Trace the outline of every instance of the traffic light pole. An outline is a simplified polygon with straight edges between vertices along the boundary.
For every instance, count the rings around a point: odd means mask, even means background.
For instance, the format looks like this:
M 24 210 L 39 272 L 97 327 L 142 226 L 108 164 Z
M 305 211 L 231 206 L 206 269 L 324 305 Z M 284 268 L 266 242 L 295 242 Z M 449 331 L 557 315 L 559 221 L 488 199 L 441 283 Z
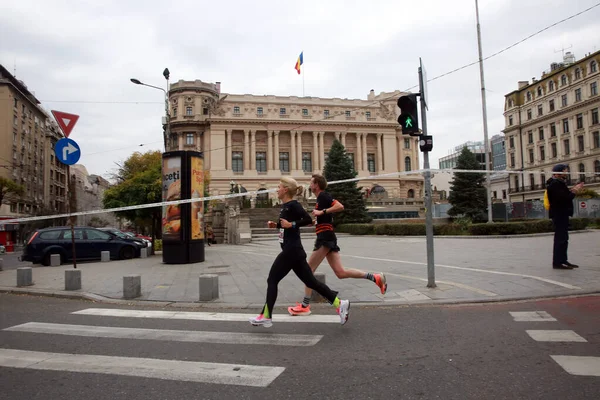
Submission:
M 424 176 L 425 191 L 424 196 L 426 212 L 426 237 L 427 259 L 427 271 L 428 279 L 427 288 L 436 288 L 435 277 L 434 250 L 433 233 L 432 204 L 431 176 L 429 158 L 429 151 L 423 151 L 424 157 L 424 167 L 425 171 Z M 424 95 L 426 82 L 423 82 L 423 72 L 421 66 L 419 69 L 420 96 L 422 127 L 422 137 L 427 136 L 427 128 L 426 107 Z

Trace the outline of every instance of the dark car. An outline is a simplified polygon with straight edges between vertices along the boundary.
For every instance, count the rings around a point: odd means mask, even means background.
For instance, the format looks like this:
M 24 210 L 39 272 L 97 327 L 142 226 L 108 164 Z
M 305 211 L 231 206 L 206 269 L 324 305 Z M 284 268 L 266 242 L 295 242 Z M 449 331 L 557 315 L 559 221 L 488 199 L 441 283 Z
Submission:
M 89 227 L 75 227 L 74 231 L 76 260 L 96 260 L 101 259 L 101 251 L 110 251 L 110 259 L 129 259 L 139 256 L 141 247 L 137 242 L 129 239 L 123 239 L 113 234 Z M 54 227 L 35 231 L 28 240 L 21 257 L 21 261 L 30 261 L 34 263 L 41 263 L 46 266 L 50 265 L 51 254 L 61 254 L 61 264 L 73 259 L 72 235 L 70 227 Z
M 126 232 L 121 231 L 115 228 L 105 227 L 103 228 L 98 228 L 98 229 L 112 234 L 122 239 L 128 239 L 134 241 L 140 245 L 142 247 L 149 247 L 149 243 L 147 240 L 131 235 Z

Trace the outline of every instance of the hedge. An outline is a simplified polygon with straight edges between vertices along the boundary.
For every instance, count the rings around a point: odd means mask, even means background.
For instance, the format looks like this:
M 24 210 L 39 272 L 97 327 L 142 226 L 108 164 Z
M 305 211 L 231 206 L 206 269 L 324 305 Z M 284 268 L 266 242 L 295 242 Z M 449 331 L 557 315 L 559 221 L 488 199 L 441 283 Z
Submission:
M 442 225 L 434 225 L 434 235 L 441 236 L 472 235 L 476 236 L 495 235 L 507 235 L 528 234 L 548 232 L 553 232 L 554 228 L 551 220 L 547 219 L 541 220 L 532 220 L 517 222 L 493 223 L 494 224 L 483 223 L 479 223 L 466 226 L 453 223 Z M 335 229 L 339 232 L 355 235 L 372 235 L 411 236 L 421 236 L 425 235 L 425 223 L 414 224 L 342 224 Z M 600 218 L 595 219 L 583 218 L 570 218 L 570 230 L 583 230 L 590 226 L 600 226 Z

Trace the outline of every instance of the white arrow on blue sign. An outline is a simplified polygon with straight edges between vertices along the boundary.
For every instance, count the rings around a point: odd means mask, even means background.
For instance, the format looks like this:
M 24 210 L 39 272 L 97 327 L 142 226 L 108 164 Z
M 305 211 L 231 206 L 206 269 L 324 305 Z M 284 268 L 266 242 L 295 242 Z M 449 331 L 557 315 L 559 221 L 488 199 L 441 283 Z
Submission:
M 56 143 L 55 148 L 55 154 L 58 160 L 67 165 L 72 165 L 77 163 L 80 158 L 81 154 L 80 149 L 78 145 L 74 140 L 67 138 L 62 138 Z

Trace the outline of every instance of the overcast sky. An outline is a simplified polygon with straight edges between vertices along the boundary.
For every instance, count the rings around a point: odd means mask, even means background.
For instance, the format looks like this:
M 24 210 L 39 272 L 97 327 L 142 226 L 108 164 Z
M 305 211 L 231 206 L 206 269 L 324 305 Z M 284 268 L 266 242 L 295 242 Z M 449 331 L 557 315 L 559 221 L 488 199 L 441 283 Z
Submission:
M 115 163 L 126 159 L 131 152 L 162 149 L 161 118 L 164 114 L 163 93 L 129 82 L 132 77 L 164 88 L 163 68 L 171 70 L 171 81 L 200 79 L 206 82 L 222 81 L 222 92 L 237 94 L 302 96 L 302 79 L 293 68 L 300 51 L 304 51 L 305 92 L 307 96 L 365 99 L 371 88 L 378 92 L 406 89 L 416 85 L 419 56 L 423 59 L 429 79 L 478 60 L 475 0 L 375 1 L 186 1 L 116 1 L 0 0 L 0 63 L 12 72 L 16 65 L 16 74 L 41 101 L 44 108 L 78 114 L 80 118 L 71 136 L 82 148 L 81 162 L 92 173 L 105 175 L 115 170 Z M 489 137 L 504 129 L 503 108 L 504 95 L 516 89 L 518 81 L 538 77 L 554 62 L 562 61 L 562 49 L 573 52 L 577 59 L 600 48 L 600 6 L 552 28 L 485 62 Z M 435 140 L 430 164 L 437 169 L 438 158 L 448 154 L 450 149 L 468 140 L 484 140 L 479 67 L 475 65 L 429 83 L 428 127 Z M 479 4 L 484 58 L 551 24 L 597 4 L 598 0 L 481 0 Z

